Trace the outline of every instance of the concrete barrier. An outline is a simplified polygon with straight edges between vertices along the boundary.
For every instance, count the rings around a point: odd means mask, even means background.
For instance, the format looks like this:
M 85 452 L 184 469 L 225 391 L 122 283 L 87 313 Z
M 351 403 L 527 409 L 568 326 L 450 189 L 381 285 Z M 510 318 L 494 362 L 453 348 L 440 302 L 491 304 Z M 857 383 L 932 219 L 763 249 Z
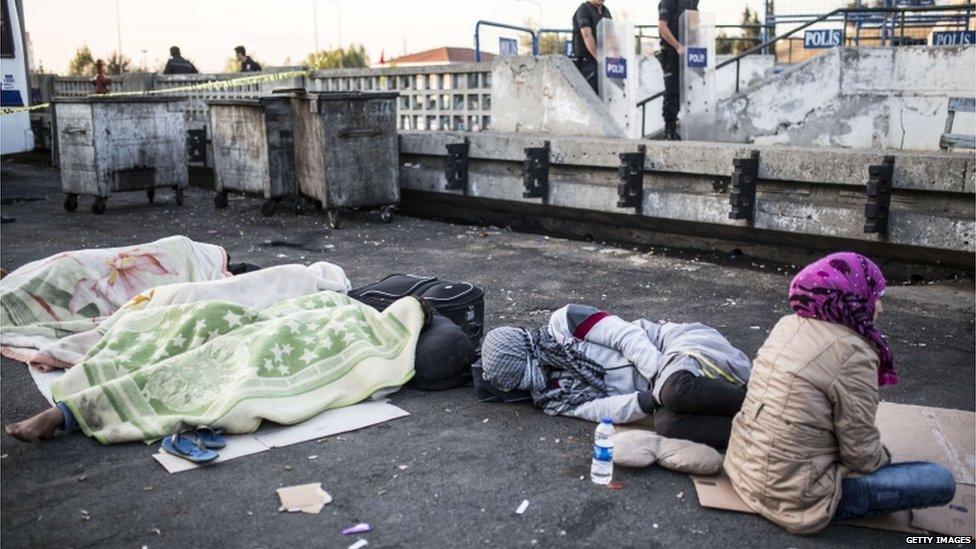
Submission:
M 539 57 L 500 57 L 495 60 L 492 69 L 492 130 L 498 132 L 523 133 L 549 133 L 557 135 L 569 135 L 626 138 L 624 130 L 617 123 L 571 61 L 563 56 L 543 56 Z
M 813 147 L 860 147 L 937 151 L 945 125 L 949 97 L 972 97 L 976 92 L 976 46 L 928 47 L 902 47 L 877 48 L 837 48 L 761 81 L 718 105 L 715 139 L 719 141 L 765 144 L 785 144 Z M 971 117 L 965 124 L 962 133 L 973 133 Z
M 401 137 L 401 184 L 405 201 L 431 215 L 447 203 L 460 218 L 484 221 L 491 211 L 525 216 L 573 219 L 580 225 L 625 229 L 622 240 L 665 243 L 693 235 L 709 239 L 708 247 L 722 247 L 718 242 L 742 242 L 820 250 L 853 249 L 902 261 L 944 264 L 971 270 L 976 246 L 976 224 L 974 220 L 974 159 L 968 155 L 818 148 L 750 147 L 732 144 L 646 141 L 516 134 L 482 134 L 402 132 Z M 886 154 L 895 155 L 889 228 L 886 235 L 864 233 L 868 166 L 881 164 Z M 730 182 L 735 158 L 748 158 L 754 149 L 760 157 L 755 213 L 752 221 L 730 219 Z M 645 147 L 643 200 L 639 208 L 618 208 L 619 153 L 637 151 L 639 146 Z M 549 190 L 545 200 L 523 198 L 522 163 L 526 147 L 540 147 L 547 140 L 550 144 Z M 469 140 L 469 182 L 466 190 L 447 190 L 445 171 L 446 144 L 463 142 Z

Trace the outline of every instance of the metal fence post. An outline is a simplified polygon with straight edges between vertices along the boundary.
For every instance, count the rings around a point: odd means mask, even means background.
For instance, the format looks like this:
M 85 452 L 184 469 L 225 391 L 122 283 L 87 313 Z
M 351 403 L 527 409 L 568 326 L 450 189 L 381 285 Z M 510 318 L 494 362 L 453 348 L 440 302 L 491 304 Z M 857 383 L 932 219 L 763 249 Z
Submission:
M 481 22 L 479 20 L 476 25 L 474 37 L 475 47 L 475 63 L 481 63 L 480 38 L 480 34 L 479 36 Z

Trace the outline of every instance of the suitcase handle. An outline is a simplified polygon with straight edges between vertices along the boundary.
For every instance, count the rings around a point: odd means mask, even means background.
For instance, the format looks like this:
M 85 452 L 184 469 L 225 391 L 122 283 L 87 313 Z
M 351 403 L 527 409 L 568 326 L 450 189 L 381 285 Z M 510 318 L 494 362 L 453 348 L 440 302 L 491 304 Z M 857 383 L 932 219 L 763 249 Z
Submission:
M 63 130 L 65 134 L 74 135 L 82 135 L 87 134 L 87 129 L 83 127 L 67 127 Z
M 382 130 L 375 128 L 343 128 L 338 133 L 339 137 L 342 138 L 369 137 L 378 136 L 382 134 Z

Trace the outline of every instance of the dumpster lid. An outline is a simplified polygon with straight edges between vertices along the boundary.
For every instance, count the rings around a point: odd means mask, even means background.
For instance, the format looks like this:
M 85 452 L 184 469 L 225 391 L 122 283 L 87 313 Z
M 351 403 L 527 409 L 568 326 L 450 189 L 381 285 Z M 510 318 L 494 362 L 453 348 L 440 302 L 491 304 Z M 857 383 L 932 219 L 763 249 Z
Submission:
M 152 103 L 175 102 L 187 100 L 186 96 L 166 94 L 147 94 L 145 95 L 126 95 L 122 96 L 102 95 L 72 96 L 57 96 L 52 99 L 52 103 Z
M 382 99 L 398 98 L 399 92 L 369 91 L 342 91 L 338 92 L 332 91 L 309 91 L 307 95 L 317 97 L 318 101 L 355 100 Z
M 217 99 L 207 100 L 206 103 L 209 106 L 213 105 L 236 106 L 253 106 L 260 107 L 260 100 L 253 98 L 236 98 L 234 99 Z
M 290 101 L 289 96 L 279 95 L 274 96 L 265 96 L 254 98 L 238 98 L 216 99 L 207 100 L 206 105 L 243 106 L 249 106 L 260 107 L 265 102 L 275 101 L 284 102 Z

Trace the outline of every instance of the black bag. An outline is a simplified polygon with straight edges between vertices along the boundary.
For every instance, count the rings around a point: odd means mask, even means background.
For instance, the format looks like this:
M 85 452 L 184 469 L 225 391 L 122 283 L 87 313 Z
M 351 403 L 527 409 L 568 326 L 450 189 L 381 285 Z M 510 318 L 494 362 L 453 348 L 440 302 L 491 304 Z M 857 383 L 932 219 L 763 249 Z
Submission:
M 480 348 L 480 343 L 483 336 L 484 322 L 484 291 L 466 282 L 455 283 L 447 282 L 438 282 L 422 291 L 418 297 L 422 298 L 435 310 L 452 321 L 464 331 L 476 349 Z
M 381 311 L 397 300 L 407 296 L 414 296 L 423 299 L 436 311 L 448 318 L 463 330 L 476 349 L 480 348 L 484 327 L 484 290 L 465 282 L 458 283 L 441 281 L 437 278 L 400 274 L 392 274 L 375 283 L 350 291 L 349 296 Z
M 476 359 L 475 348 L 464 332 L 450 320 L 439 314 L 434 314 L 429 324 L 421 331 L 417 344 L 415 358 L 415 375 L 412 381 L 413 386 L 420 390 L 431 391 L 447 390 L 464 384 L 471 378 L 471 365 Z

